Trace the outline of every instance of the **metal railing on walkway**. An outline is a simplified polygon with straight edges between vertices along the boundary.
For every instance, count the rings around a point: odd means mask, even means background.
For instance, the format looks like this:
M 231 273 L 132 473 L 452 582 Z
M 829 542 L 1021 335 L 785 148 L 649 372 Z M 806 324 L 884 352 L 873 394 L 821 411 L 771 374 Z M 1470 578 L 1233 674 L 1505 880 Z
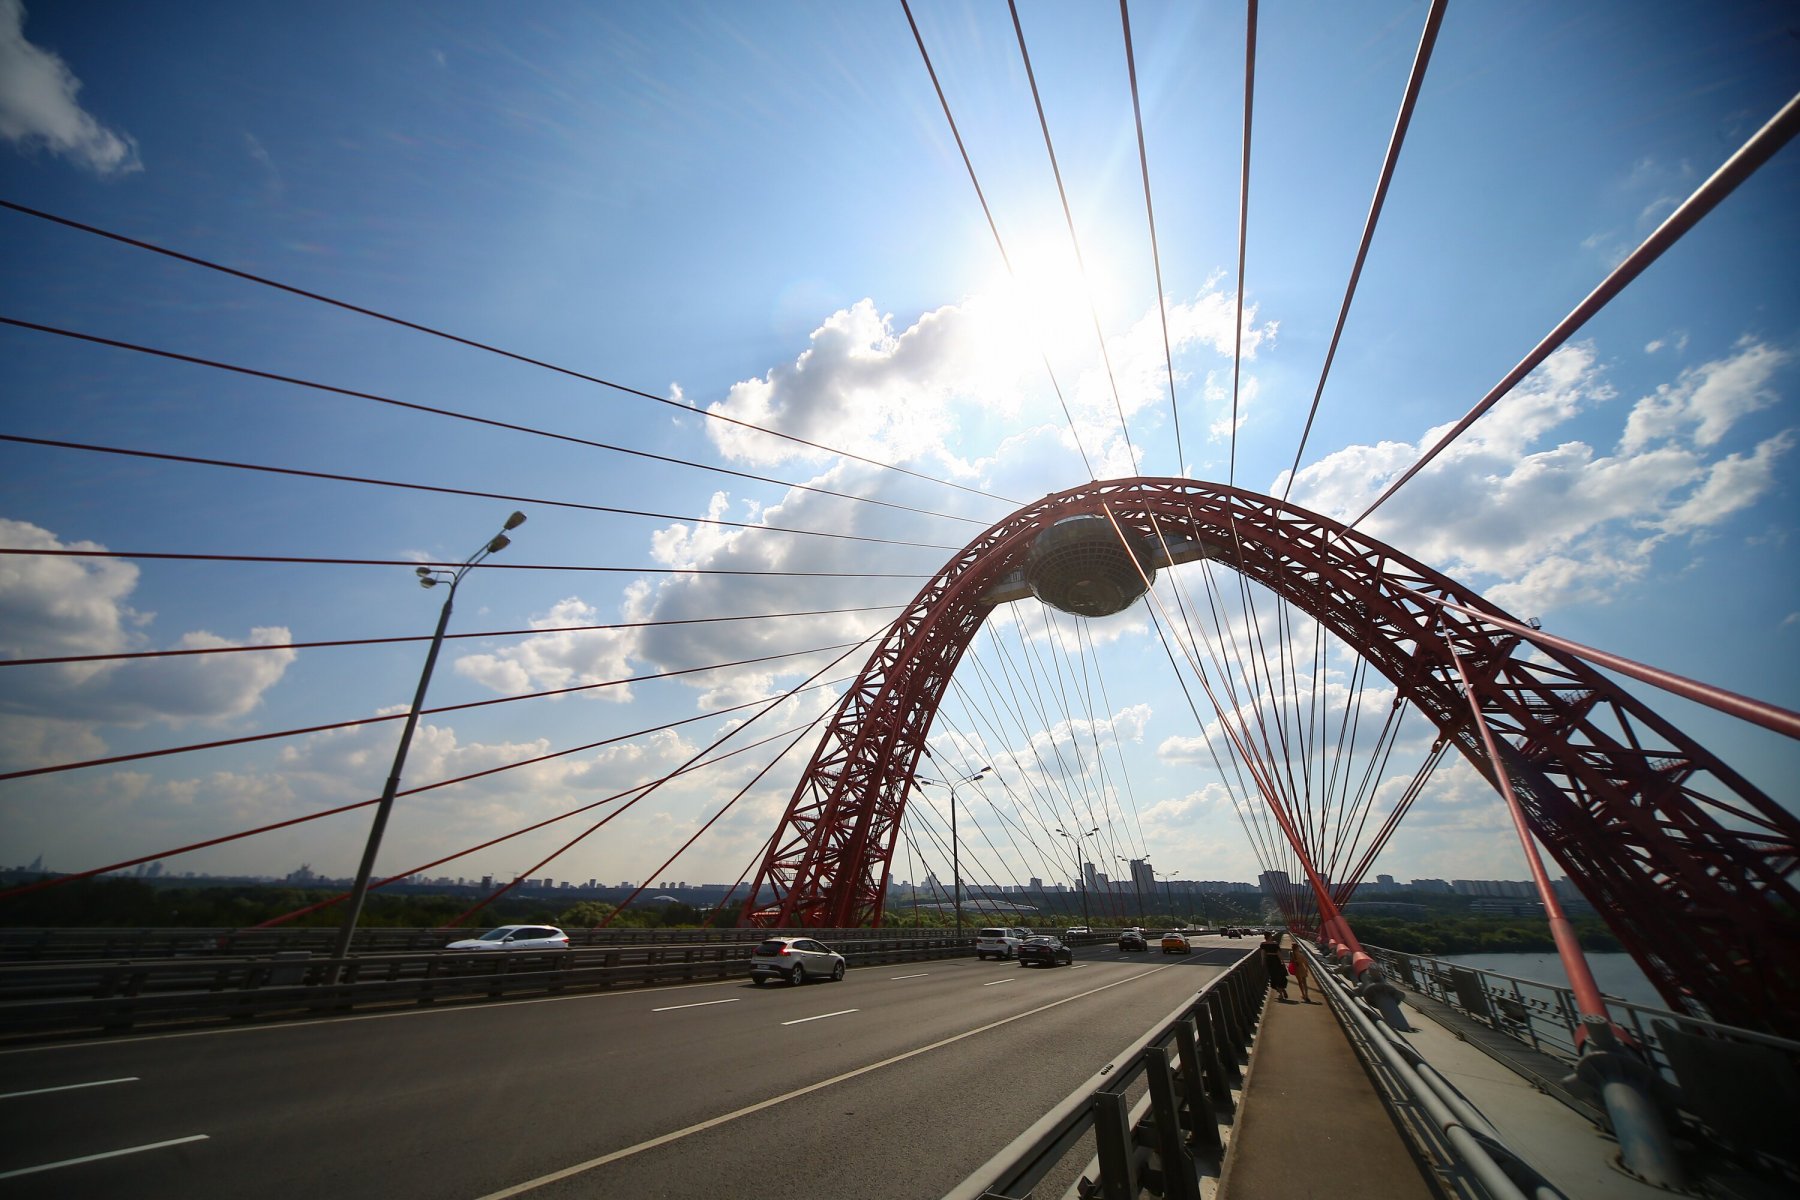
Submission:
M 1613 997 L 1605 997 L 1609 1015 L 1635 1041 L 1635 1050 L 1668 1087 L 1672 1102 L 1696 1143 L 1738 1157 L 1750 1168 L 1800 1189 L 1800 1042 L 1708 1021 Z M 1570 988 L 1420 955 L 1364 946 L 1391 982 L 1448 1006 L 1495 1031 L 1574 1067 L 1580 1056 L 1576 1035 L 1582 1020 Z
M 1267 996 L 1266 978 L 1257 956 L 1233 949 L 1213 951 L 1237 960 L 1047 1114 L 945 1196 L 945 1200 L 1029 1200 L 1038 1186 L 1092 1137 L 1096 1149 L 1072 1193 L 1123 1200 L 1148 1192 L 1155 1196 L 1199 1200 L 1202 1176 L 1217 1176 L 1225 1150 L 1220 1124 L 1235 1111 L 1234 1088 L 1241 1087 L 1250 1044 Z M 1148 1086 L 1135 1104 L 1128 1095 L 1140 1081 Z

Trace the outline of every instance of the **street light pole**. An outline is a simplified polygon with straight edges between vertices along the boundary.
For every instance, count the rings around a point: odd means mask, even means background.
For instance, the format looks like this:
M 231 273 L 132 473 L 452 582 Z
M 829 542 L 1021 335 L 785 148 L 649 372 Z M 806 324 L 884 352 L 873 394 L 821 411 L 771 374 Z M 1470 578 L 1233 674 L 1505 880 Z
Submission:
M 959 940 L 962 932 L 962 907 L 961 900 L 959 846 L 957 838 L 957 799 L 954 784 L 936 780 L 915 778 L 913 782 L 916 789 L 922 784 L 944 786 L 949 793 L 951 805 L 951 830 L 952 836 L 954 905 L 956 933 Z M 987 774 L 992 766 L 983 766 L 980 770 L 954 782 L 967 783 L 977 781 Z
M 416 572 L 421 587 L 427 589 L 446 581 L 449 586 L 410 709 L 403 728 L 390 773 L 378 804 L 332 955 L 333 959 L 340 964 L 347 958 L 366 895 L 373 868 L 398 788 L 404 765 L 451 614 L 457 585 L 472 567 L 511 543 L 506 533 L 524 523 L 526 518 L 522 512 L 513 512 L 499 532 L 454 570 L 417 567 Z
M 1141 926 L 1146 919 L 1141 882 L 1138 871 L 1133 869 L 1131 861 L 1124 856 L 1115 854 L 1115 859 L 1126 864 L 1132 876 L 1136 895 L 1139 920 Z M 1148 867 L 1149 859 L 1140 860 Z
M 1156 871 L 1152 866 L 1153 876 L 1161 876 L 1164 881 L 1167 900 L 1171 908 L 1171 921 L 1176 920 L 1176 915 L 1174 911 L 1172 889 L 1172 880 L 1177 871 L 1165 872 Z
M 1083 839 L 1098 834 L 1098 825 L 1090 829 L 1072 834 L 1059 827 L 1055 831 L 1075 844 L 1077 872 L 1082 899 L 1083 925 L 1091 928 L 1091 919 L 1089 915 L 1088 905 L 1086 875 L 1083 858 L 1082 845 Z

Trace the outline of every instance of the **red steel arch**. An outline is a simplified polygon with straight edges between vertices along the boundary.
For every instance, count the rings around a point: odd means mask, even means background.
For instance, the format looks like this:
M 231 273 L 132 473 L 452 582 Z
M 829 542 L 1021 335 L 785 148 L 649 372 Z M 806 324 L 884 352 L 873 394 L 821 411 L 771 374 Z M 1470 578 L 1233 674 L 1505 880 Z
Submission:
M 1020 566 L 1038 532 L 1070 516 L 1099 513 L 1152 544 L 1182 540 L 1267 587 L 1327 626 L 1394 684 L 1485 777 L 1495 780 L 1449 650 L 1461 656 L 1535 834 L 1674 1006 L 1744 1026 L 1789 1027 L 1800 1008 L 1800 905 L 1800 820 L 1582 660 L 1525 644 L 1511 633 L 1426 599 L 1434 596 L 1505 618 L 1506 614 L 1465 587 L 1343 524 L 1257 493 L 1182 478 L 1136 478 L 1085 484 L 1026 505 L 970 542 L 926 585 L 884 638 L 841 703 L 796 789 L 743 911 L 746 922 L 840 928 L 879 923 L 907 790 L 948 679 L 994 601 L 989 593 Z M 755 903 L 772 889 L 773 907 Z

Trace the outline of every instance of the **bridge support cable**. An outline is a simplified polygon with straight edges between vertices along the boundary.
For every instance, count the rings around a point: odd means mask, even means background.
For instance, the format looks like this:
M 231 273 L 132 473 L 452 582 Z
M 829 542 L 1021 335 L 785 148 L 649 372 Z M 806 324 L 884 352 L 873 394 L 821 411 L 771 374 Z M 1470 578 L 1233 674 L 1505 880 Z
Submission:
M 1194 640 L 1189 626 L 1189 643 L 1183 644 L 1178 635 L 1175 640 L 1181 647 L 1196 681 L 1200 683 L 1219 719 L 1220 730 L 1240 753 L 1229 757 L 1239 784 L 1238 794 L 1229 796 L 1234 812 L 1264 870 L 1272 870 L 1275 856 L 1274 841 L 1266 825 L 1265 806 L 1251 805 L 1246 797 L 1264 793 L 1266 785 L 1256 772 L 1256 765 L 1242 750 L 1236 734 L 1231 729 L 1225 707 L 1220 705 L 1203 668 L 1194 655 Z M 1218 774 L 1224 779 L 1224 769 L 1219 755 L 1206 729 L 1207 723 L 1194 701 L 1169 642 L 1168 631 L 1174 629 L 1166 609 L 1153 590 L 1149 595 L 1159 617 L 1153 614 L 1152 620 L 1165 653 Z M 1245 814 L 1246 809 L 1257 819 L 1259 830 L 1253 831 Z M 1250 769 L 1253 786 L 1246 786 L 1243 776 L 1245 769 Z M 1182 601 L 1178 583 L 1173 588 L 1178 604 Z
M 378 890 L 438 867 L 612 803 L 627 800 L 627 808 L 650 789 L 669 778 L 635 786 L 500 835 L 455 852 L 371 882 L 368 891 Z M 250 928 L 258 929 L 276 926 L 333 906 L 349 898 L 351 893 L 346 891 L 262 922 Z M 774 742 L 794 730 L 789 729 L 697 763 L 674 774 L 683 775 L 702 770 Z
M 1795 95 L 1712 174 L 1476 404 L 1344 528 L 1352 531 L 1460 436 L 1712 210 L 1800 132 L 1800 94 Z
M 378 803 L 379 796 L 267 824 L 81 871 L 42 879 L 0 891 L 0 901 L 161 860 L 170 859 L 193 851 L 227 843 L 361 809 Z M 726 708 L 556 751 L 451 778 L 400 790 L 395 798 L 407 797 L 633 739 L 680 726 L 723 716 L 765 702 L 766 697 Z M 814 685 L 810 690 L 838 685 L 843 679 Z M 374 885 L 378 887 L 404 877 L 395 876 Z M 433 863 L 414 869 L 409 875 L 439 864 Z M 606 803 L 619 797 L 612 797 L 596 803 Z
M 1054 807 L 1054 801 L 1039 795 L 1039 772 L 1021 768 L 1017 753 L 1010 751 L 999 751 L 988 756 L 998 768 L 1002 763 L 1011 769 L 1000 769 L 996 778 L 1008 803 L 1018 817 L 1009 817 L 1004 809 L 994 804 L 993 810 L 1010 831 L 1016 831 L 1033 849 L 1032 859 L 1042 869 L 1054 874 L 1062 869 L 1040 849 L 1054 840 L 1053 831 L 1062 819 L 1046 815 L 1046 807 Z M 992 680 L 983 669 L 978 657 L 970 662 L 976 682 L 992 696 Z M 951 684 L 965 711 L 973 712 L 967 689 L 959 679 L 953 678 Z M 1007 740 L 995 726 L 990 715 L 989 729 L 997 746 L 1007 745 Z M 1032 823 L 1037 828 L 1035 834 L 1020 824 L 1021 819 Z
M 1348 903 L 1361 880 L 1426 785 L 1449 748 L 1449 740 L 1439 737 L 1434 743 L 1411 780 L 1365 848 L 1362 856 L 1339 884 L 1335 898 L 1340 907 Z
M 981 524 L 978 519 L 943 513 L 858 494 L 831 490 L 669 455 L 663 455 L 578 436 L 419 403 L 274 372 L 0 315 L 0 324 L 278 383 L 287 384 L 331 395 L 364 400 L 412 412 L 451 419 L 646 460 L 669 466 L 690 469 L 919 515 L 968 524 Z M 683 411 L 691 414 L 698 411 L 683 405 Z
M 1014 824 L 986 792 L 985 784 L 991 781 L 973 771 L 973 764 L 965 760 L 960 769 L 964 774 L 964 783 L 973 785 L 971 789 L 987 806 L 989 810 L 1000 822 L 1001 830 L 1009 845 L 1010 852 L 1001 849 L 995 842 L 989 828 L 980 822 L 972 805 L 964 801 L 962 808 L 966 820 L 981 834 L 1000 871 L 1010 876 L 1016 891 L 1027 891 L 1013 864 L 1029 861 L 1012 833 Z M 934 762 L 938 761 L 927 745 L 921 752 Z M 916 779 L 912 780 L 916 795 L 921 783 L 926 782 Z M 970 852 L 968 860 L 979 865 L 978 857 Z M 1028 844 L 1032 844 L 1032 839 L 1027 835 Z
M 911 9 L 908 0 L 899 1 L 972 185 L 1009 280 L 1017 287 L 1018 276 L 1000 233 L 970 157 Z M 1071 437 L 1090 479 L 1098 477 L 1083 443 L 1064 394 L 1045 349 L 1040 341 L 1039 348 L 1040 356 L 1060 406 Z
M 1159 313 L 1176 453 L 1175 475 L 1184 476 L 1188 473 L 1183 447 L 1167 317 L 1167 306 L 1162 277 L 1142 114 L 1127 0 L 1119 0 L 1123 39 L 1139 157 Z
M 282 730 L 148 751 L 141 751 L 67 763 L 20 769 L 0 774 L 0 781 L 186 753 L 376 724 L 405 719 L 405 712 L 366 716 L 327 724 Z M 685 668 L 537 692 L 438 706 L 420 710 L 420 716 L 430 716 L 528 700 L 559 696 L 762 663 L 856 647 L 865 643 L 857 642 L 786 652 L 750 659 Z M 671 724 L 685 724 L 689 718 Z
M 1100 662 L 1090 634 L 1085 624 L 1076 622 L 1077 635 L 1084 643 L 1084 663 L 1091 664 L 1094 672 L 1094 680 L 1100 691 L 1102 709 L 1107 715 L 1114 754 L 1130 807 L 1138 845 L 1146 862 L 1151 854 L 1151 848 L 1143 832 L 1141 816 L 1117 727 L 1118 711 L 1113 708 Z
M 995 753 L 989 757 L 995 763 L 1007 763 L 1011 770 L 1000 772 L 999 781 L 1008 801 L 1019 815 L 1035 823 L 1041 836 L 1035 837 L 1015 822 L 1008 821 L 1035 845 L 1043 843 L 1043 838 L 1049 837 L 1057 822 L 1045 816 L 1044 805 L 1038 794 L 1038 783 L 1031 771 L 1020 771 L 1017 756 L 1008 751 Z M 992 695 L 992 682 L 978 658 L 972 658 L 970 662 L 976 681 Z M 950 683 L 966 711 L 973 712 L 967 689 L 959 679 L 953 678 Z M 1006 740 L 990 717 L 988 726 L 997 746 L 1005 746 Z M 1020 795 L 1014 795 L 1014 783 L 1019 785 Z M 1041 860 L 1047 867 L 1050 860 Z
M 0 668 L 115 662 L 286 650 L 337 648 L 430 642 L 430 633 L 384 637 L 281 642 L 93 654 L 0 659 Z M 466 632 L 446 632 L 443 641 L 534 636 L 545 634 L 598 632 L 804 617 L 863 614 L 895 610 L 902 605 L 876 605 L 820 610 L 680 618 L 645 621 Z
M 1135 476 L 1139 468 L 1138 455 L 1133 445 L 1116 378 L 1091 286 L 1088 281 L 1085 263 L 1060 169 L 1019 17 L 1016 0 L 1008 0 L 1008 8 L 1062 209 L 1078 271 L 1088 303 L 1093 326 L 1121 430 L 1127 457 Z
M 1242 353 L 1242 338 L 1246 285 L 1247 238 L 1258 12 L 1258 0 L 1247 0 L 1246 18 L 1244 89 L 1238 222 L 1231 420 L 1231 434 L 1229 446 L 1227 486 L 1235 486 L 1235 465 Z
M 1237 753 L 1232 758 L 1242 796 L 1260 794 L 1268 805 L 1274 805 L 1276 783 L 1270 760 L 1257 753 L 1242 715 L 1246 702 L 1239 699 L 1226 653 L 1228 620 L 1221 616 L 1209 561 L 1202 557 L 1202 571 L 1217 644 L 1206 643 L 1231 708 L 1221 704 L 1196 653 L 1202 643 L 1196 635 L 1188 614 L 1190 605 L 1178 578 L 1171 577 L 1169 587 L 1176 601 L 1187 640 L 1176 639 L 1219 720 L 1221 730 Z M 1267 825 L 1264 806 L 1249 806 L 1262 831 L 1262 840 L 1251 839 L 1265 872 L 1275 869 L 1277 839 Z M 1181 686 L 1218 770 L 1219 758 L 1205 729 L 1206 722 L 1195 707 L 1184 681 Z M 1163 524 L 1152 514 L 1149 522 L 1166 557 L 1172 557 Z M 1161 637 L 1163 626 L 1174 627 L 1166 608 L 1153 589 L 1147 591 L 1162 618 L 1157 627 Z M 1127 537 L 1110 508 L 1103 510 L 1119 538 Z M 1164 637 L 1164 649 L 1179 680 L 1180 671 Z M 1244 785 L 1243 771 L 1249 770 L 1254 787 Z M 1249 832 L 1240 807 L 1239 820 Z M 1140 574 L 1147 585 L 1149 581 L 1139 565 Z M 1237 729 L 1231 727 L 1236 717 Z
M 679 766 L 651 784 L 621 807 L 605 816 L 457 918 L 455 924 L 459 924 L 504 895 L 545 865 L 559 857 L 673 779 L 703 760 L 714 751 L 749 728 L 839 664 L 857 649 L 879 636 L 882 631 L 877 629 L 860 641 L 849 645 L 843 652 L 794 687 L 768 702 L 766 706 L 695 753 Z M 805 727 L 813 728 L 818 723 L 816 718 Z
M 869 544 L 949 551 L 957 547 L 944 544 L 909 541 L 822 530 L 793 528 L 720 518 L 672 514 L 574 501 L 498 492 L 230 460 L 0 433 L 0 442 L 214 468 L 441 495 L 506 501 L 516 506 L 555 508 L 617 516 L 627 516 L 737 529 L 748 532 L 786 534 Z
M 1473 617 L 1539 646 L 1568 653 L 1583 660 L 1609 668 L 1676 695 L 1794 739 L 1800 739 L 1800 713 L 1541 631 L 1536 625 L 1477 610 L 1422 591 L 1418 599 Z
M 1034 681 L 1031 709 L 1038 728 L 1050 736 L 1054 764 L 1046 761 L 1020 698 L 1021 687 L 1027 673 L 1018 669 L 1013 655 L 996 634 L 989 630 L 989 641 L 997 650 L 1003 676 L 1010 692 L 1020 735 L 1030 752 L 1031 760 L 1023 773 L 1040 781 L 1046 798 L 1039 815 L 1047 836 L 1060 825 L 1080 825 L 1093 815 L 1090 803 L 1086 819 L 1078 808 L 1077 799 L 1069 780 L 1073 777 L 1054 738 L 1055 724 Z M 1015 622 L 1012 630 L 1020 640 L 1020 657 L 1036 665 L 1025 641 L 1022 628 Z M 1016 772 L 1021 768 L 1016 752 L 1009 756 Z M 1059 807 L 1066 810 L 1066 816 L 1058 812 Z M 1047 809 L 1050 816 L 1041 815 Z
M 679 410 L 685 415 L 698 416 L 911 477 L 990 500 L 1011 504 L 1018 503 L 976 488 L 816 442 L 636 388 L 479 341 L 252 273 L 1 198 L 0 208 L 105 239 L 382 322 Z
M 1316 417 L 1327 381 L 1405 139 L 1447 5 L 1447 0 L 1432 0 L 1371 202 L 1338 315 L 1332 332 L 1304 427 L 1280 496 L 1284 501 L 1288 498 Z
M 672 854 L 646 877 L 644 882 L 626 896 L 596 928 L 605 928 L 650 886 L 652 880 L 666 878 L 665 872 L 719 820 L 723 817 L 795 749 L 807 735 L 815 729 L 823 716 L 822 712 L 819 717 L 802 727 L 782 750 L 758 771 L 711 817 L 706 821 Z M 524 873 L 528 876 L 545 864 L 541 864 Z

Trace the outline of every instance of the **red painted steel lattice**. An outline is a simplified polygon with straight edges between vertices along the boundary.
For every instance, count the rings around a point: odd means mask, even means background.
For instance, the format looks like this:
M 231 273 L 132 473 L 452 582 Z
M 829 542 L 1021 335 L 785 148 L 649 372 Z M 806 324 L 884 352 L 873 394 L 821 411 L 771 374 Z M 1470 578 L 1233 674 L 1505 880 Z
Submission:
M 1521 644 L 1516 635 L 1423 598 L 1431 595 L 1502 617 L 1506 614 L 1441 574 L 1337 522 L 1260 494 L 1180 478 L 1138 478 L 1089 484 L 1045 497 L 1002 520 L 965 547 L 927 584 L 879 646 L 835 714 L 794 794 L 744 910 L 745 921 L 756 919 L 756 896 L 775 892 L 761 923 L 845 927 L 879 922 L 907 788 L 950 675 L 991 606 L 985 593 L 1022 564 L 1038 532 L 1072 515 L 1110 513 L 1121 528 L 1155 546 L 1160 539 L 1187 539 L 1320 621 L 1391 681 L 1486 778 L 1495 779 L 1448 651 L 1451 642 L 1470 669 L 1483 716 L 1494 732 L 1535 834 L 1675 1007 L 1747 1027 L 1791 1029 L 1800 1008 L 1800 888 L 1800 820 L 1594 669 L 1570 655 Z

